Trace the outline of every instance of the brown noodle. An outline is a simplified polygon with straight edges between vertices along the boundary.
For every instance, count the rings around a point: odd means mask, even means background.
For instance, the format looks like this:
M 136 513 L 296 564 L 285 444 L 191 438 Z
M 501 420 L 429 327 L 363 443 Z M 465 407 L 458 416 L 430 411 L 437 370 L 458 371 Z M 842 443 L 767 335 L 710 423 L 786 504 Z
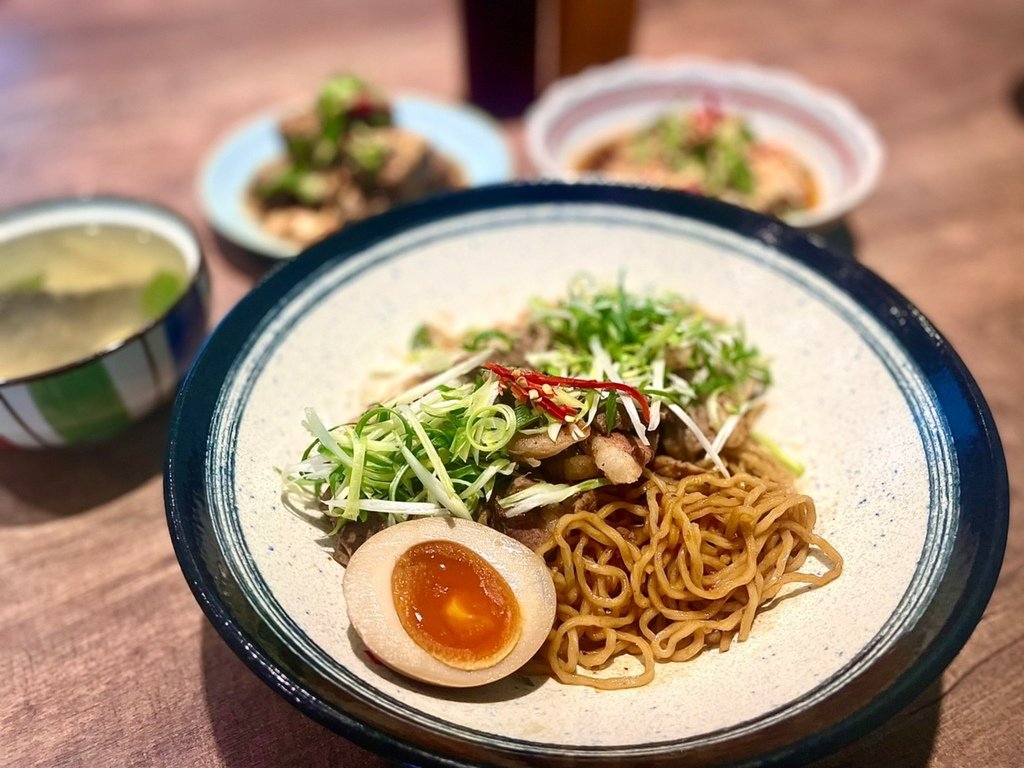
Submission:
M 643 482 L 631 487 L 598 490 L 596 511 L 581 511 L 561 516 L 551 539 L 538 550 L 550 566 L 558 598 L 556 621 L 544 651 L 553 673 L 563 682 L 610 690 L 640 686 L 653 680 L 656 661 L 687 661 L 711 645 L 727 651 L 733 640 L 744 641 L 749 635 L 758 610 L 790 583 L 820 587 L 836 579 L 842 571 L 842 557 L 829 543 L 813 532 L 816 516 L 812 499 L 795 491 L 788 473 L 763 453 L 747 450 L 729 460 L 730 478 L 692 464 L 676 470 L 679 480 L 647 470 Z M 643 672 L 615 677 L 593 676 L 623 652 L 639 657 Z M 832 565 L 821 575 L 799 571 L 814 546 Z

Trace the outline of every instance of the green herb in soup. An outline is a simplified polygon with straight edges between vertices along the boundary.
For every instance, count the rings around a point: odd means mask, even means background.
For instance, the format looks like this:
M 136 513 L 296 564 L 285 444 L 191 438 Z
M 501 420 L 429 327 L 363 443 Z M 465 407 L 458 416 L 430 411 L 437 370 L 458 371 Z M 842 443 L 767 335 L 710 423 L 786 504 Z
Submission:
M 125 225 L 91 225 L 59 228 L 33 233 L 0 244 L 0 381 L 34 374 L 90 356 L 129 336 L 163 314 L 183 294 L 188 282 L 187 267 L 177 247 L 161 236 Z

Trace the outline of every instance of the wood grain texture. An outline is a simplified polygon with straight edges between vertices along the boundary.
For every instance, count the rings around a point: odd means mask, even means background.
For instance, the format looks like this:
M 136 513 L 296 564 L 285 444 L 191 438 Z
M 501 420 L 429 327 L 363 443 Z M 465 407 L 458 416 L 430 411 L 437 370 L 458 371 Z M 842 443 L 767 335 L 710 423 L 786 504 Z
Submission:
M 959 350 L 994 410 L 1010 466 L 1013 520 L 1001 578 L 981 624 L 941 680 L 878 732 L 821 762 L 821 766 L 1007 766 L 1020 764 L 1024 743 L 1024 531 L 1019 520 L 1024 484 L 1024 124 L 1010 97 L 1024 78 L 1024 6 L 1017 0 L 884 2 L 667 0 L 641 3 L 635 48 L 646 55 L 703 54 L 785 67 L 845 94 L 876 123 L 889 151 L 884 177 L 875 195 L 849 219 L 843 237 L 859 257 L 914 301 Z M 160 472 L 168 413 L 166 408 L 109 444 L 88 450 L 0 456 L 0 766 L 382 766 L 387 763 L 304 718 L 250 674 L 218 638 L 192 599 L 174 558 L 164 523 Z M 221 317 L 251 286 L 268 265 L 219 242 L 203 226 L 193 194 L 196 170 L 211 142 L 247 115 L 309 93 L 326 73 L 345 67 L 366 73 L 384 86 L 457 97 L 462 84 L 454 5 L 417 0 L 291 0 L 179 0 L 165 4 L 126 0 L 12 0 L 0 7 L 0 207 L 68 193 L 111 192 L 154 199 L 180 210 L 200 228 L 210 262 L 215 316 Z M 520 126 L 509 124 L 510 137 L 519 142 Z

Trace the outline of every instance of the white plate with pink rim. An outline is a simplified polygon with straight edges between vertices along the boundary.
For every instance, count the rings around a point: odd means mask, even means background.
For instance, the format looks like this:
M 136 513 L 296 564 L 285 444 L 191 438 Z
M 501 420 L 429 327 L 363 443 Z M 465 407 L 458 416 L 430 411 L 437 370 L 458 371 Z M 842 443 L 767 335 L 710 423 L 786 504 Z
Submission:
M 631 58 L 589 69 L 578 75 L 555 82 L 530 109 L 526 117 L 525 134 L 528 157 L 541 177 L 574 180 L 584 177 L 577 169 L 581 158 L 607 140 L 646 125 L 669 109 L 690 109 L 711 101 L 727 113 L 745 116 L 757 138 L 790 151 L 807 165 L 815 180 L 818 198 L 811 208 L 786 215 L 787 224 L 809 229 L 837 221 L 865 200 L 877 184 L 885 158 L 881 142 L 870 122 L 842 96 L 815 86 L 791 73 L 743 62 L 722 62 L 700 58 L 649 60 Z
M 267 278 L 219 324 L 180 390 L 173 415 L 165 481 L 168 522 L 179 563 L 197 600 L 225 641 L 270 687 L 314 719 L 388 758 L 422 766 L 601 766 L 790 765 L 809 760 L 869 732 L 905 706 L 939 674 L 970 636 L 994 587 L 1005 545 L 1009 501 L 1005 461 L 988 406 L 954 350 L 907 300 L 869 270 L 820 247 L 780 222 L 717 201 L 670 191 L 608 185 L 542 183 L 484 187 L 402 207 L 329 237 Z M 759 615 L 749 640 L 686 662 L 660 664 L 653 683 L 631 690 L 601 691 L 518 674 L 477 689 L 442 689 L 410 681 L 373 662 L 349 624 L 341 586 L 343 574 L 322 531 L 285 509 L 277 468 L 295 460 L 309 440 L 301 424 L 306 405 L 335 423 L 358 415 L 369 374 L 394 360 L 421 322 L 446 314 L 459 324 L 480 327 L 514 317 L 535 294 L 555 298 L 580 271 L 600 281 L 678 292 L 717 316 L 745 323 L 750 340 L 771 358 L 774 379 L 759 427 L 805 463 L 804 487 L 817 501 L 820 533 L 844 555 L 844 574 L 827 586 L 784 601 Z

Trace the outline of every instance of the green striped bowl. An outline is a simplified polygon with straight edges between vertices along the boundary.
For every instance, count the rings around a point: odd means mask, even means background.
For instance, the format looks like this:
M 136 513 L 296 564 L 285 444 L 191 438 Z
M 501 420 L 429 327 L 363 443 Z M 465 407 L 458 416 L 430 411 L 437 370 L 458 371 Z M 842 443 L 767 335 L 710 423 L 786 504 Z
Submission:
M 180 250 L 191 276 L 187 290 L 166 313 L 132 335 L 91 356 L 54 369 L 16 379 L 0 380 L 0 448 L 47 448 L 101 440 L 114 435 L 173 396 L 179 382 L 205 338 L 209 307 L 209 278 L 198 237 L 186 220 L 161 207 L 132 200 L 106 197 L 100 198 L 73 198 L 37 203 L 0 215 L 0 242 L 44 229 L 85 224 L 118 224 L 148 230 L 167 239 Z

